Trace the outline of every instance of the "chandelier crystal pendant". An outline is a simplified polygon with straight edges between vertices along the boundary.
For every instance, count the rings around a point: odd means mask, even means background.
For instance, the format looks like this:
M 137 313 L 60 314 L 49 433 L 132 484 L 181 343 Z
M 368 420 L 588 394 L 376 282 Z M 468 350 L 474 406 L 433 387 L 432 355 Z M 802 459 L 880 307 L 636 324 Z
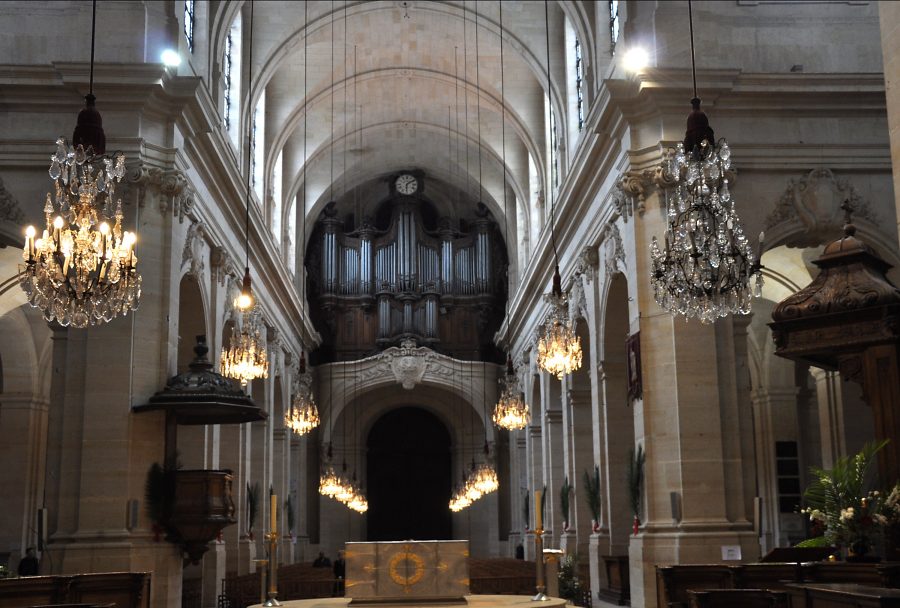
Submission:
M 763 285 L 762 266 L 744 232 L 729 185 L 729 173 L 731 166 L 731 151 L 724 138 L 717 142 L 697 95 L 691 2 L 688 2 L 694 94 L 684 141 L 666 155 L 661 169 L 668 180 L 674 183 L 674 193 L 667 201 L 667 227 L 663 248 L 653 236 L 651 247 L 651 282 L 656 303 L 674 315 L 681 314 L 687 318 L 696 317 L 705 325 L 729 314 L 749 314 L 751 307 L 751 295 L 759 297 Z M 759 250 L 761 255 L 764 233 L 759 234 Z
M 310 432 L 320 424 L 319 414 L 312 391 L 312 378 L 306 367 L 305 354 L 301 352 L 297 385 L 297 389 L 289 409 L 285 414 L 285 426 L 298 435 L 303 435 Z
M 92 9 L 91 57 L 89 94 L 85 96 L 85 108 L 79 113 L 71 144 L 61 137 L 56 140 L 57 150 L 50 158 L 49 174 L 54 183 L 55 195 L 47 194 L 44 210 L 46 225 L 40 237 L 34 226 L 27 226 L 22 256 L 25 263 L 19 267 L 18 280 L 30 305 L 41 310 L 45 320 L 78 328 L 101 324 L 137 309 L 141 293 L 141 276 L 137 273 L 136 234 L 122 229 L 122 200 L 115 198 L 116 186 L 125 175 L 125 156 L 120 152 L 110 156 L 105 153 L 106 141 L 102 126 L 102 117 L 96 109 L 93 91 L 93 76 L 96 23 L 96 0 Z
M 236 324 L 232 331 L 231 341 L 229 347 L 221 352 L 221 375 L 239 380 L 244 388 L 251 380 L 268 377 L 268 366 L 267 347 L 265 337 L 265 328 L 258 310 L 254 306 L 242 312 L 242 322 L 239 330 Z
M 545 322 L 544 330 L 539 340 L 537 361 L 540 368 L 562 380 L 565 376 L 581 368 L 583 358 L 580 338 L 574 332 L 569 321 L 567 297 L 562 291 L 559 270 L 557 265 L 554 276 L 552 293 L 544 296 L 552 308 Z
M 523 394 L 510 357 L 507 357 L 506 374 L 498 380 L 501 390 L 500 397 L 494 408 L 492 419 L 496 426 L 510 431 L 524 429 L 530 422 L 530 407 L 525 403 Z

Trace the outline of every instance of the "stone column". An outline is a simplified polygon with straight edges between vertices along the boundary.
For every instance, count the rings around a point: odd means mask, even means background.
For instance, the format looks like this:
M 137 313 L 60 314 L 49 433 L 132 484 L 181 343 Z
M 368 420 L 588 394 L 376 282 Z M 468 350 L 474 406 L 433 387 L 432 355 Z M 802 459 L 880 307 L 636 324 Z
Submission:
M 569 393 L 572 426 L 568 430 L 572 437 L 573 453 L 570 481 L 575 489 L 570 500 L 570 529 L 576 536 L 577 545 L 576 550 L 582 560 L 586 559 L 588 552 L 588 543 L 592 530 L 592 517 L 587 504 L 584 480 L 584 473 L 592 474 L 594 466 L 592 405 L 591 392 L 589 388 L 573 388 Z
M 846 454 L 843 405 L 840 383 L 841 379 L 838 372 L 830 371 L 810 366 L 809 370 L 815 381 L 819 416 L 819 426 L 821 437 L 822 467 L 827 469 L 832 467 L 837 459 Z
M 563 531 L 563 521 L 559 500 L 560 490 L 566 473 L 564 465 L 565 439 L 561 401 L 562 384 L 554 377 L 542 373 L 542 390 L 547 400 L 548 407 L 544 409 L 542 439 L 544 461 L 543 474 L 543 482 L 546 487 L 545 527 L 550 533 L 545 535 L 545 548 L 558 548 Z
M 752 407 L 755 432 L 756 470 L 759 497 L 762 501 L 761 516 L 761 544 L 763 553 L 780 544 L 787 537 L 782 534 L 778 500 L 777 475 L 775 452 L 775 443 L 778 439 L 778 412 L 792 412 L 796 419 L 797 397 L 797 387 L 768 387 L 752 392 Z
M 542 417 L 539 410 L 533 405 L 532 424 L 527 428 L 526 439 L 527 465 L 527 492 L 529 508 L 529 519 L 526 523 L 527 530 L 533 530 L 535 521 L 535 515 L 539 506 L 534 501 L 535 496 L 534 491 L 542 488 L 544 484 L 542 449 L 542 428 L 540 424 Z M 526 559 L 534 559 L 535 554 L 534 539 L 533 533 L 529 533 L 526 538 L 525 547 Z

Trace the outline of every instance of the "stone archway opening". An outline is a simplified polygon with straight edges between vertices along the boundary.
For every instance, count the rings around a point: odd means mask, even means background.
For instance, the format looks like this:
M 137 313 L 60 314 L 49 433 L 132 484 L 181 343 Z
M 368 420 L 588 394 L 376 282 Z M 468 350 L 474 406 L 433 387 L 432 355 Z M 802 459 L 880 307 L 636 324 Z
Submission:
M 385 413 L 373 425 L 367 437 L 367 471 L 369 510 L 367 514 L 368 541 L 453 539 L 451 516 L 448 506 L 451 490 L 451 436 L 445 425 L 433 414 L 420 407 L 401 407 Z

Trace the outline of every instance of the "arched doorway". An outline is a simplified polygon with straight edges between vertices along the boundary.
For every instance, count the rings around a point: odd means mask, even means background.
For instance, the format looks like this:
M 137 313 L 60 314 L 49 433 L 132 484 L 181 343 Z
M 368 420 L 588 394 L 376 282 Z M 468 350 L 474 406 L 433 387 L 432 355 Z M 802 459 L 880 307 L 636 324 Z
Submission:
M 403 407 L 388 412 L 376 421 L 369 433 L 367 441 L 367 474 L 369 509 L 367 516 L 368 541 L 452 539 L 451 517 L 448 505 L 451 489 L 451 467 L 450 434 L 442 422 L 432 414 L 423 409 L 415 407 Z

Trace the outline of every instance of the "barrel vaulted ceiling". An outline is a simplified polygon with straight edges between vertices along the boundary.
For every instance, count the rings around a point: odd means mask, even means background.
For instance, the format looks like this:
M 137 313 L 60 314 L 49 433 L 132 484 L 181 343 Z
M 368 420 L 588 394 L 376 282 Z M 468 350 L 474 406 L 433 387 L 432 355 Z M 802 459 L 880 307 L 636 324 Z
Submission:
M 503 2 L 504 73 L 501 91 L 499 1 L 443 2 L 306 2 L 267 0 L 254 3 L 251 108 L 265 92 L 265 171 L 270 176 L 276 156 L 283 150 L 283 193 L 285 202 L 302 193 L 305 154 L 308 158 L 306 212 L 314 216 L 328 200 L 337 200 L 356 187 L 407 169 L 421 169 L 431 181 L 484 200 L 500 218 L 503 213 L 502 99 L 506 116 L 506 179 L 509 194 L 521 201 L 529 199 L 529 153 L 542 168 L 545 155 L 546 44 L 544 2 Z M 562 75 L 565 14 L 580 32 L 581 40 L 590 40 L 582 5 L 549 2 L 554 112 L 564 117 Z M 246 28 L 249 4 L 226 3 L 215 17 L 214 53 L 220 56 L 228 26 L 242 9 Z

